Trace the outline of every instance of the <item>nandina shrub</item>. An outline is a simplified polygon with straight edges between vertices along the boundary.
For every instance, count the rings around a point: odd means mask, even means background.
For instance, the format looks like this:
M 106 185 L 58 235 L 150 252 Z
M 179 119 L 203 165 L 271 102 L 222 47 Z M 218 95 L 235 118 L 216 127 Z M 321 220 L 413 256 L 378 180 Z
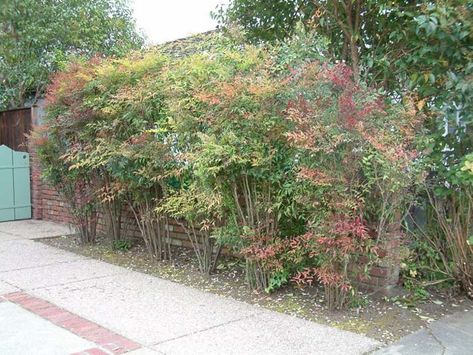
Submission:
M 82 243 L 90 243 L 95 241 L 98 215 L 97 211 L 98 201 L 95 193 L 99 180 L 98 175 L 91 172 L 81 166 L 74 166 L 69 159 L 69 153 L 80 151 L 86 143 L 76 134 L 96 117 L 94 113 L 81 105 L 83 98 L 82 91 L 91 79 L 93 69 L 100 61 L 94 58 L 88 64 L 79 62 L 71 64 L 68 70 L 54 76 L 47 95 L 47 102 L 48 116 L 44 126 L 36 128 L 32 135 L 32 144 L 36 147 L 43 169 L 43 178 L 55 188 L 63 200 L 67 202 L 72 220 Z
M 70 164 L 66 163 L 61 153 L 65 153 L 65 146 L 60 151 L 54 141 L 58 138 L 51 134 L 47 139 L 41 139 L 41 142 L 36 143 L 37 154 L 42 163 L 42 177 L 55 188 L 62 200 L 67 202 L 66 206 L 68 207 L 72 223 L 78 234 L 80 242 L 84 244 L 95 242 L 97 223 L 98 221 L 97 208 L 98 203 L 96 199 L 94 187 L 97 182 L 97 177 L 89 174 L 83 170 L 70 170 Z
M 342 64 L 329 66 L 313 62 L 292 71 L 293 98 L 289 103 L 286 110 L 287 118 L 294 126 L 287 136 L 291 145 L 299 150 L 298 159 L 300 165 L 298 178 L 302 186 L 299 201 L 311 209 L 307 215 L 309 232 L 305 235 L 306 245 L 310 247 L 299 271 L 293 279 L 300 284 L 319 282 L 325 287 L 329 308 L 340 308 L 347 304 L 347 295 L 352 286 L 351 266 L 360 255 L 376 255 L 378 243 L 382 242 L 390 229 L 396 228 L 400 231 L 402 216 L 412 199 L 412 187 L 418 176 L 415 167 L 415 134 L 421 120 L 411 104 L 391 104 L 375 91 L 363 87 L 352 80 L 351 70 Z
M 125 195 L 124 199 L 127 205 L 132 212 L 146 247 L 151 256 L 159 260 L 172 258 L 168 216 L 158 212 L 157 208 L 166 196 L 168 180 L 167 173 L 169 157 L 169 147 L 161 142 L 159 138 L 153 133 L 149 133 L 130 138 L 130 143 L 122 143 L 120 149 L 116 151 L 116 158 L 120 160 L 120 167 L 114 170 L 114 177 L 120 182 L 122 190 Z
M 273 57 L 278 51 L 252 47 L 221 47 L 208 53 L 195 54 L 172 60 L 158 53 L 134 54 L 124 59 L 95 60 L 85 65 L 77 64 L 63 74 L 63 81 L 54 81 L 51 90 L 50 120 L 49 127 L 51 148 L 64 169 L 60 173 L 80 175 L 86 186 L 82 191 L 90 191 L 90 206 L 119 210 L 119 205 L 127 205 L 133 212 L 148 250 L 157 258 L 170 258 L 169 237 L 166 226 L 168 216 L 176 218 L 186 230 L 202 271 L 207 274 L 213 270 L 222 246 L 226 246 L 246 259 L 246 277 L 250 287 L 272 291 L 292 278 L 300 284 L 324 284 L 330 309 L 344 307 L 353 287 L 351 271 L 359 255 L 375 254 L 387 231 L 400 227 L 403 212 L 410 199 L 410 188 L 416 175 L 414 141 L 419 119 L 410 102 L 392 105 L 380 94 L 352 81 L 350 69 L 341 64 L 330 66 L 297 58 L 294 62 Z M 118 212 L 109 212 L 117 227 L 121 225 Z
M 121 212 L 123 207 L 128 205 L 132 210 L 149 252 L 158 259 L 170 258 L 169 238 L 165 227 L 166 217 L 155 214 L 156 206 L 164 196 L 170 147 L 166 143 L 166 116 L 158 78 L 168 58 L 158 53 L 141 54 L 135 53 L 124 59 L 94 59 L 86 63 L 74 63 L 54 79 L 48 91 L 48 109 L 47 132 L 50 150 L 40 149 L 48 180 L 62 189 L 66 177 L 78 179 L 82 184 L 80 189 L 67 187 L 69 194 L 65 199 L 85 201 L 78 194 L 87 192 L 87 210 L 92 212 L 90 206 L 94 206 L 94 214 L 99 207 L 108 218 L 111 236 L 115 240 L 121 239 Z M 57 170 L 60 165 L 62 170 L 53 174 L 48 172 Z M 60 172 L 61 179 L 56 178 Z M 58 154 L 53 158 L 52 153 Z
M 246 261 L 247 280 L 250 285 L 254 285 L 258 289 L 264 290 L 269 293 L 286 282 L 289 276 L 284 268 L 281 256 L 284 251 L 285 244 L 281 238 L 264 236 L 249 235 L 242 237 L 247 246 L 241 249 L 241 253 L 244 257 Z
M 288 125 L 283 116 L 284 103 L 282 99 L 286 84 L 272 71 L 273 61 L 266 51 L 250 47 L 239 50 L 227 49 L 217 53 L 194 55 L 173 64 L 167 77 L 168 101 L 173 127 L 177 137 L 179 156 L 184 167 L 189 172 L 181 183 L 182 188 L 170 199 L 179 199 L 188 194 L 187 185 L 198 191 L 210 191 L 212 196 L 218 196 L 221 219 L 210 223 L 211 233 L 220 244 L 224 243 L 245 257 L 247 268 L 247 280 L 251 288 L 266 289 L 273 270 L 250 252 L 256 248 L 266 248 L 267 241 L 279 238 L 282 216 L 290 217 L 294 212 L 291 195 L 294 182 L 291 178 L 294 174 L 292 154 L 284 135 Z M 196 199 L 189 199 L 189 204 L 195 204 L 196 209 L 202 212 L 194 215 L 206 215 L 206 210 L 196 194 Z M 176 205 L 171 201 L 168 205 Z
M 221 196 L 191 181 L 189 186 L 181 186 L 170 193 L 164 201 L 158 208 L 158 211 L 164 211 L 179 223 L 186 233 L 191 244 L 198 262 L 198 266 L 201 273 L 208 275 L 215 270 L 223 245 L 219 243 L 215 235 L 215 230 L 223 225 L 223 217 L 224 207 L 222 204 Z
M 342 215 L 333 215 L 334 220 L 326 224 L 327 230 L 323 234 L 321 229 L 317 232 L 308 232 L 302 237 L 308 260 L 303 260 L 310 265 L 297 272 L 293 279 L 299 286 L 314 284 L 318 282 L 323 285 L 325 292 L 325 298 L 329 309 L 339 309 L 345 306 L 349 300 L 350 291 L 352 290 L 350 268 L 350 261 L 362 255 L 369 255 L 373 250 L 374 244 L 368 233 L 368 229 L 361 217 L 354 218 Z M 290 250 L 296 254 L 301 247 L 300 241 L 292 244 Z
M 80 136 L 89 143 L 79 154 L 71 157 L 77 165 L 85 167 L 90 171 L 96 171 L 101 178 L 101 188 L 98 192 L 103 209 L 108 214 L 114 228 L 114 239 L 119 239 L 121 208 L 130 208 L 147 249 L 151 256 L 159 260 L 171 258 L 169 231 L 166 227 L 167 217 L 156 212 L 156 208 L 164 197 L 170 169 L 173 165 L 170 156 L 170 146 L 167 142 L 167 119 L 160 78 L 163 67 L 167 64 L 168 58 L 160 53 L 135 54 L 126 58 L 105 60 L 95 68 L 93 79 L 84 89 L 82 105 L 95 113 L 96 119 L 81 131 Z

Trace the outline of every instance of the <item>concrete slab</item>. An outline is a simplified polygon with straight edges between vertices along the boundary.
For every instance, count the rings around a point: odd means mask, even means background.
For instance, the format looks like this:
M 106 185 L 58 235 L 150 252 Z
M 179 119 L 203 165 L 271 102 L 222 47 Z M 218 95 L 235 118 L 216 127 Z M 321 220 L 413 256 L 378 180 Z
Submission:
M 442 354 L 443 352 L 442 346 L 433 338 L 428 330 L 424 329 L 414 333 L 402 338 L 401 340 L 387 347 L 374 352 L 375 355 L 399 355 L 403 354 L 414 355 L 422 355 L 429 354 L 433 355 L 438 354 Z
M 7 283 L 0 280 L 0 296 L 5 294 L 15 292 L 19 289 Z
M 18 236 L 16 235 L 3 232 L 0 232 L 0 243 L 6 241 L 22 239 L 24 239 L 20 236 Z
M 43 355 L 61 355 L 74 353 L 97 347 L 96 345 L 77 336 L 72 333 L 53 324 L 29 312 L 18 306 L 8 302 L 0 303 L 0 354 L 5 355 L 23 355 L 28 354 Z
M 16 240 L 13 225 L 7 228 L 3 227 L 4 234 L 13 238 L 0 243 L 0 286 L 10 292 L 10 286 L 26 289 L 29 294 L 46 300 L 66 310 L 98 324 L 145 346 L 133 355 L 203 353 L 247 353 L 270 354 L 285 353 L 297 354 L 308 353 L 344 353 L 356 354 L 373 349 L 379 343 L 368 338 L 266 310 L 238 301 L 207 293 L 168 281 L 56 249 L 25 238 L 34 238 L 37 232 L 24 230 L 24 225 L 17 231 L 21 238 Z
M 378 342 L 353 333 L 341 331 L 334 332 L 333 328 L 281 314 L 268 311 L 264 311 L 243 320 L 232 322 L 210 329 L 159 344 L 153 348 L 164 353 L 176 355 L 193 354 L 220 354 L 224 348 L 224 354 L 256 354 L 261 355 L 266 354 L 270 355 L 285 354 L 361 354 L 374 349 L 378 346 Z
M 374 353 L 377 355 L 415 355 L 420 354 L 439 355 L 443 354 L 460 355 L 469 355 L 473 354 L 473 312 L 460 312 L 444 318 L 429 325 L 429 327 L 407 336 L 395 343 Z
M 52 237 L 72 234 L 73 232 L 70 227 L 60 224 L 52 222 L 39 220 L 24 220 L 20 221 L 0 222 L 0 241 L 8 235 L 11 237 L 15 237 L 23 239 L 34 239 Z
M 469 340 L 473 341 L 473 310 L 466 312 L 459 312 L 451 315 L 444 318 L 439 321 L 432 323 L 430 327 L 434 333 L 442 333 L 446 328 L 458 330 L 460 332 L 466 334 L 470 336 Z
M 39 289 L 32 291 L 33 294 L 119 333 L 144 345 L 151 345 L 164 341 L 200 331 L 257 314 L 260 310 L 250 305 L 215 295 L 206 293 L 168 281 L 131 271 L 122 275 L 84 281 L 66 285 Z
M 444 354 L 450 354 L 469 355 L 473 354 L 473 312 L 463 312 L 459 313 L 456 313 L 441 320 L 433 323 L 429 326 L 432 335 L 445 351 Z
M 28 290 L 51 286 L 68 284 L 86 280 L 115 275 L 128 272 L 126 269 L 94 260 L 88 259 L 79 259 L 68 262 L 58 263 L 42 266 L 38 266 L 28 269 L 28 273 L 23 269 L 11 271 L 6 271 L 0 272 L 0 279 L 18 287 L 24 290 Z
M 63 262 L 69 262 L 83 258 L 83 257 L 41 244 L 30 240 L 11 240 L 0 243 L 0 271 L 9 271 L 48 265 Z

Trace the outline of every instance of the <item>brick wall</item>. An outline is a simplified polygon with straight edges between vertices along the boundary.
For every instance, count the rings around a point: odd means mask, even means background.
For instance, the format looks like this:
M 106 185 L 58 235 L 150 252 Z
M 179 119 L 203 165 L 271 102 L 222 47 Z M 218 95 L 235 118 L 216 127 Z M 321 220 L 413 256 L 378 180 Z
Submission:
M 66 224 L 71 223 L 71 219 L 67 205 L 59 196 L 55 189 L 42 181 L 40 165 L 36 156 L 36 152 L 30 149 L 31 169 L 32 206 L 32 211 L 33 219 L 41 219 Z
M 125 238 L 141 238 L 140 230 L 136 222 L 135 218 L 129 208 L 125 207 L 122 212 L 121 221 L 121 232 Z M 192 248 L 192 246 L 189 240 L 187 235 L 181 225 L 173 219 L 169 219 L 169 223 L 166 227 L 169 231 L 169 236 L 171 240 L 171 245 L 182 246 Z M 107 226 L 103 215 L 100 215 L 97 230 L 97 231 L 100 234 L 108 235 Z

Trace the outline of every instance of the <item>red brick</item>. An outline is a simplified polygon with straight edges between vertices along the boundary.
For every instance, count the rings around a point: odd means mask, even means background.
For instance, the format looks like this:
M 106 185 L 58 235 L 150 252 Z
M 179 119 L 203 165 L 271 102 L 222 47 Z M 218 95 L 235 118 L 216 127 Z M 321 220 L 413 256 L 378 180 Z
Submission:
M 12 301 L 13 302 L 19 301 L 21 300 L 30 298 L 30 296 L 22 292 L 13 292 L 15 293 L 10 293 L 3 296 L 4 297 L 8 300 Z
M 52 305 L 49 307 L 37 310 L 34 312 L 44 318 L 46 318 L 57 315 L 63 313 L 67 312 L 53 305 Z
M 111 337 L 112 332 L 102 327 L 98 326 L 98 328 L 85 331 L 81 332 L 81 336 L 87 339 L 88 340 L 98 343 L 102 340 L 106 341 L 107 340 Z
M 58 308 L 56 313 L 54 313 L 50 315 L 45 316 L 45 318 L 56 324 L 58 324 L 70 318 L 72 314 L 69 312 Z
M 382 277 L 386 277 L 388 276 L 388 272 L 389 270 L 387 268 L 374 266 L 370 269 L 369 273 L 371 276 Z
M 78 328 L 83 327 L 89 325 L 89 321 L 86 320 L 78 316 L 74 315 L 72 315 L 72 316 L 63 321 L 57 323 L 61 326 L 68 329 Z
M 102 350 L 98 348 L 91 348 L 93 349 L 88 349 L 81 352 L 70 354 L 73 355 L 108 355 L 108 353 L 107 353 Z
M 123 338 L 122 336 L 122 338 L 118 343 L 122 349 L 129 351 L 137 349 L 141 347 L 141 345 L 126 338 Z
M 121 339 L 123 340 L 118 340 L 114 342 L 104 343 L 99 343 L 102 347 L 113 352 L 115 354 L 122 354 L 132 350 L 134 350 L 139 348 L 142 347 L 138 344 L 126 339 Z
M 72 328 L 71 331 L 80 336 L 84 338 L 87 338 L 86 334 L 92 334 L 98 331 L 101 327 L 98 325 L 94 323 L 93 323 L 86 325 L 84 324 L 83 326 Z
M 30 310 L 35 312 L 42 309 L 50 307 L 51 305 L 50 303 L 39 299 L 33 298 L 29 298 L 29 299 L 22 301 L 19 302 L 22 306 Z

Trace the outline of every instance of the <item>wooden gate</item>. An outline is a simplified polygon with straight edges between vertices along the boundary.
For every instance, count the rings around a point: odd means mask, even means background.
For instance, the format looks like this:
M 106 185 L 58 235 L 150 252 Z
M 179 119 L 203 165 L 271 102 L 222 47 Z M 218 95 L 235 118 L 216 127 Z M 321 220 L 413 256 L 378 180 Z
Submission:
M 0 222 L 14 220 L 31 218 L 31 204 L 30 181 L 29 154 L 24 152 L 15 151 L 4 145 L 0 145 Z
M 30 166 L 26 134 L 30 134 L 31 126 L 31 108 L 23 108 L 0 112 L 0 222 L 5 221 L 31 218 Z

